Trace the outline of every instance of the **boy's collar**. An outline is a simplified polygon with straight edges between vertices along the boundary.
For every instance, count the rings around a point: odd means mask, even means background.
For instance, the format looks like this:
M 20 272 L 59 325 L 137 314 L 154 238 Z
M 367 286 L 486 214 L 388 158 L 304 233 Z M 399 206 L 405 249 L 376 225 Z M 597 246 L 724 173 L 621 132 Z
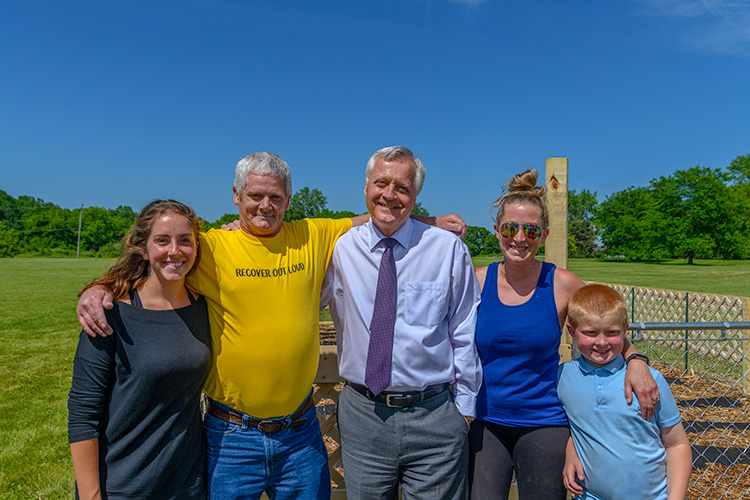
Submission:
M 623 355 L 619 355 L 603 367 L 597 367 L 591 364 L 586 360 L 584 356 L 579 355 L 578 361 L 581 368 L 585 373 L 592 373 L 600 369 L 606 370 L 610 372 L 610 373 L 614 373 L 620 369 L 626 364 L 622 356 Z

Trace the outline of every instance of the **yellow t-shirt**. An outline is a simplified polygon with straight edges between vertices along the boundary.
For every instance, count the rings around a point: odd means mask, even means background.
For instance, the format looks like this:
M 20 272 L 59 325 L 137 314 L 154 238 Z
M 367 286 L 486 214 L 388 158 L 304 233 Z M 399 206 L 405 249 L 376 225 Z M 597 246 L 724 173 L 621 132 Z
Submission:
M 283 224 L 280 233 L 271 238 L 258 238 L 239 230 L 235 232 L 211 230 L 201 239 L 201 256 L 196 271 L 186 280 L 189 286 L 207 298 L 212 338 L 212 365 L 203 390 L 210 398 L 257 418 L 277 417 L 291 414 L 303 401 L 310 389 L 317 371 L 319 352 L 318 316 L 321 285 L 337 238 L 351 227 L 351 219 L 305 219 Z

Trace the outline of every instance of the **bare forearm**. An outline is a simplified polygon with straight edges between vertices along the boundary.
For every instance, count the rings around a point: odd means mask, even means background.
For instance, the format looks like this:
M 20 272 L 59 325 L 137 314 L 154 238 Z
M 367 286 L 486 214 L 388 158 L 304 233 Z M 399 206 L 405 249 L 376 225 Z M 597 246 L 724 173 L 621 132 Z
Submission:
M 75 442 L 70 444 L 71 454 L 80 500 L 101 500 L 99 469 L 98 446 L 98 441 L 96 438 Z
M 361 226 L 370 220 L 370 215 L 371 214 L 367 213 L 362 215 L 356 216 L 351 218 L 353 228 L 354 227 Z
M 649 420 L 656 409 L 659 399 L 659 391 L 658 386 L 651 373 L 645 360 L 641 358 L 634 358 L 628 364 L 626 372 L 625 385 L 625 395 L 628 403 L 632 402 L 632 391 L 636 392 L 641 408 L 641 415 L 645 420 Z M 626 360 L 633 354 L 637 352 L 629 341 L 625 338 L 623 354 Z
M 670 427 L 662 427 L 660 430 L 660 436 L 665 448 L 667 460 L 667 484 L 668 500 L 684 500 L 688 488 L 692 466 L 692 454 L 689 440 L 684 430 L 682 422 Z
M 684 500 L 689 484 L 692 467 L 692 455 L 689 443 L 685 443 L 666 449 L 667 461 L 667 484 L 668 500 Z

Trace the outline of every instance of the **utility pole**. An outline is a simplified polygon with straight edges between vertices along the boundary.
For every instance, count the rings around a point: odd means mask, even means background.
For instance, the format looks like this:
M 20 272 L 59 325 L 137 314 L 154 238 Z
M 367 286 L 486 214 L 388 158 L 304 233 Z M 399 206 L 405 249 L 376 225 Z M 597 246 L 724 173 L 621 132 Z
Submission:
M 76 257 L 77 261 L 79 259 L 80 249 L 81 229 L 82 217 L 83 204 L 82 204 L 80 209 L 79 216 L 78 234 L 77 243 L 77 252 Z

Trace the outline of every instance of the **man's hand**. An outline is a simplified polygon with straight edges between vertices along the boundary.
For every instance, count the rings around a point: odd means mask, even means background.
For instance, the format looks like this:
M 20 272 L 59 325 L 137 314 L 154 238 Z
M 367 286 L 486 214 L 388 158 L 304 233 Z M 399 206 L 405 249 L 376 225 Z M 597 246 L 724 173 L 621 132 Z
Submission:
M 435 218 L 435 226 L 444 230 L 449 231 L 455 234 L 462 239 L 466 235 L 467 229 L 467 225 L 459 215 L 455 214 L 447 214 L 449 215 L 437 216 Z
M 235 232 L 240 229 L 240 223 L 239 219 L 235 219 L 234 221 L 224 224 L 222 224 L 221 229 L 227 231 L 233 231 Z
M 632 403 L 632 392 L 635 391 L 641 406 L 641 415 L 644 420 L 649 420 L 653 415 L 660 398 L 658 386 L 648 368 L 648 364 L 643 360 L 638 358 L 634 358 L 628 363 L 625 380 L 625 395 L 628 403 Z
M 112 335 L 113 331 L 106 319 L 104 309 L 112 309 L 113 305 L 113 295 L 100 286 L 93 286 L 82 293 L 77 305 L 76 312 L 79 322 L 86 333 L 91 337 Z
M 584 479 L 584 473 L 583 468 L 574 446 L 572 438 L 569 438 L 566 448 L 566 458 L 563 473 L 563 481 L 566 489 L 575 495 L 579 495 L 583 494 L 583 489 L 581 485 L 578 481 L 582 482 Z

